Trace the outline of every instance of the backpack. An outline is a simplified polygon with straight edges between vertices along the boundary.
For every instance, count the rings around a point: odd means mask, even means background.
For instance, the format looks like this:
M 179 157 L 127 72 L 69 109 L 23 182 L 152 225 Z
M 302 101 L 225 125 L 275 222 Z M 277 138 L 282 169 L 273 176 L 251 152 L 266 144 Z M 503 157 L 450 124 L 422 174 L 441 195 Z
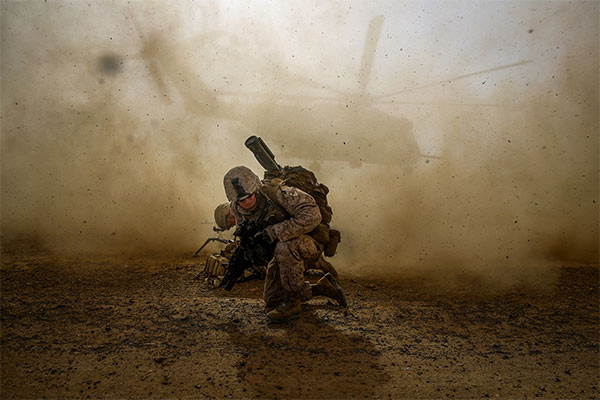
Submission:
M 330 192 L 327 186 L 318 182 L 313 172 L 306 169 L 301 166 L 284 166 L 281 171 L 265 171 L 265 180 L 270 181 L 277 179 L 281 180 L 281 184 L 297 188 L 311 195 L 315 200 L 321 212 L 322 219 L 321 223 L 329 224 L 332 218 L 333 212 L 327 201 L 327 194 Z
M 315 230 L 312 236 L 319 235 L 314 238 L 325 246 L 324 254 L 329 257 L 334 255 L 338 244 L 341 240 L 340 232 L 329 227 L 333 213 L 332 208 L 328 205 L 327 196 L 329 190 L 326 185 L 319 183 L 313 172 L 306 169 L 301 166 L 285 166 L 279 171 L 275 170 L 265 171 L 264 176 L 265 182 L 270 182 L 280 184 L 297 188 L 307 193 L 313 197 L 320 210 L 322 219 L 320 224 Z

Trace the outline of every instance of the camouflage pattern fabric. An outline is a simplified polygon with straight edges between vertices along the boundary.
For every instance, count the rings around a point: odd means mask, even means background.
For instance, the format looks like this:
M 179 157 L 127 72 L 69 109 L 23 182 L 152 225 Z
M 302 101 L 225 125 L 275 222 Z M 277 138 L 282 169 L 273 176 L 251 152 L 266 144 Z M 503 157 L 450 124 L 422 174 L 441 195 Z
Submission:
M 319 208 L 312 197 L 299 189 L 285 186 L 281 186 L 275 194 L 275 200 L 291 217 L 272 226 L 272 230 L 280 241 L 284 242 L 310 232 L 318 226 L 321 221 L 321 216 Z M 260 195 L 260 197 L 257 201 L 257 208 L 250 212 L 243 209 L 236 203 L 231 202 L 231 210 L 238 224 L 245 220 L 253 221 L 257 219 L 263 207 L 267 207 L 264 195 Z
M 226 245 L 225 248 L 221 250 L 220 255 L 230 260 L 232 256 L 235 251 L 239 245 L 239 240 L 236 240 Z
M 299 189 L 292 187 L 282 186 L 276 191 L 275 199 L 280 207 L 286 211 L 290 217 L 281 222 L 271 225 L 269 229 L 274 233 L 278 240 L 275 250 L 273 259 L 269 262 L 265 283 L 264 298 L 267 306 L 276 305 L 285 298 L 299 298 L 304 301 L 309 300 L 312 296 L 309 283 L 304 278 L 304 273 L 308 265 L 314 265 L 322 250 L 312 238 L 305 234 L 314 230 L 321 221 L 321 216 L 319 208 L 315 201 L 311 196 Z M 245 220 L 256 220 L 260 215 L 263 208 L 268 206 L 265 196 L 261 194 L 258 199 L 256 209 L 249 211 L 243 209 L 236 203 L 232 202 L 231 210 L 238 224 Z
M 275 249 L 274 257 L 268 265 L 264 288 L 264 299 L 266 307 L 269 308 L 276 306 L 287 298 L 294 299 L 299 299 L 304 302 L 312 299 L 312 292 L 310 283 L 304 279 L 304 273 L 308 265 L 314 264 L 321 252 L 316 243 L 310 236 L 303 235 L 299 237 L 285 242 L 278 242 Z

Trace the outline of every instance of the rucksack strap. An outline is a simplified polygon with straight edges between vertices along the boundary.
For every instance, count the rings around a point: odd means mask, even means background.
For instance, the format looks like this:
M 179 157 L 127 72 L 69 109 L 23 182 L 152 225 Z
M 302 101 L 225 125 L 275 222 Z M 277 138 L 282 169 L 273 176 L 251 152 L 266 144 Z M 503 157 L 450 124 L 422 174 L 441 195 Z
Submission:
M 268 202 L 280 212 L 289 217 L 289 213 L 281 206 L 277 200 L 276 192 L 281 188 L 282 184 L 282 180 L 278 178 L 275 178 L 268 181 L 264 182 L 262 188 L 261 186 L 261 191 L 265 196 Z

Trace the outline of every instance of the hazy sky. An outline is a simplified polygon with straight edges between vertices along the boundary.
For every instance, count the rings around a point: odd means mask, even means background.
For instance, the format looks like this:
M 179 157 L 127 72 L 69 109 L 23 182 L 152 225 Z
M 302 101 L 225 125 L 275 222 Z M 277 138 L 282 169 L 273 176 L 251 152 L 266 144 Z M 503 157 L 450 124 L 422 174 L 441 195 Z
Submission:
M 388 265 L 395 269 L 449 266 L 469 271 L 518 259 L 571 258 L 598 261 L 598 1 L 361 1 L 319 2 L 297 1 L 161 1 L 3 1 L 1 5 L 2 195 L 2 236 L 34 235 L 48 246 L 99 251 L 146 250 L 189 251 L 209 234 L 213 207 L 224 199 L 221 178 L 232 165 L 247 164 L 259 174 L 260 168 L 242 143 L 251 133 L 263 136 L 275 151 L 281 164 L 300 163 L 315 170 L 321 180 L 330 186 L 335 225 L 342 228 L 344 240 L 338 257 L 341 269 L 355 270 L 372 265 Z M 361 62 L 366 41 L 378 39 L 364 97 L 358 98 Z M 383 15 L 380 35 L 372 39 L 367 34 L 371 20 Z

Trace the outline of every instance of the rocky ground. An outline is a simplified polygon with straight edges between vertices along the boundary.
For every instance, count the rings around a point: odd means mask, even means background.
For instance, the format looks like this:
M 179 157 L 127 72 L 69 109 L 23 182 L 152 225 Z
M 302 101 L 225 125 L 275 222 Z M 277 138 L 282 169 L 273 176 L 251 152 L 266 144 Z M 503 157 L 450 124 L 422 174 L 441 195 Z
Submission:
M 1 398 L 393 398 L 599 398 L 599 268 L 577 265 L 557 267 L 555 283 L 541 287 L 515 287 L 497 293 L 471 283 L 445 290 L 423 277 L 398 277 L 393 281 L 379 281 L 341 275 L 350 305 L 346 310 L 321 298 L 305 305 L 302 318 L 283 325 L 267 324 L 262 310 L 260 281 L 237 284 L 231 293 L 207 288 L 196 276 L 200 260 L 187 257 L 109 257 L 63 256 L 3 245 L 1 271 Z

